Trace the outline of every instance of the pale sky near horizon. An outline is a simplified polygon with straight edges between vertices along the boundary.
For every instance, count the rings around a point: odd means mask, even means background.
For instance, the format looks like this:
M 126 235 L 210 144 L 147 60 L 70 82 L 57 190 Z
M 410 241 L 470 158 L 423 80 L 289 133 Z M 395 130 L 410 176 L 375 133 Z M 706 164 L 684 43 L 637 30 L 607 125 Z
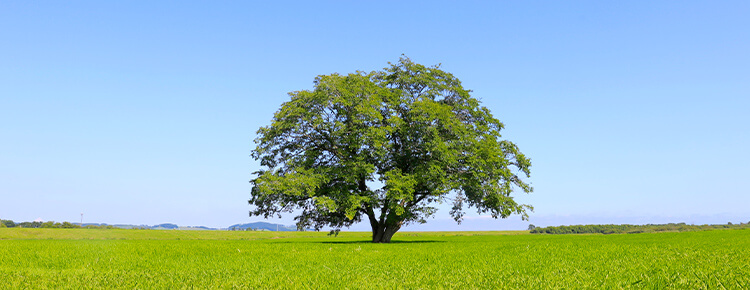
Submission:
M 528 224 L 545 225 L 600 223 L 734 223 L 750 221 L 750 16 L 750 1 L 533 1 L 391 1 L 369 2 L 318 1 L 212 2 L 182 1 L 1 1 L 0 10 L 0 218 L 18 221 L 47 220 L 77 222 L 83 212 L 85 222 L 141 224 L 175 223 L 181 225 L 223 227 L 262 219 L 248 217 L 251 173 L 260 167 L 249 155 L 257 128 L 267 125 L 289 91 L 311 89 L 315 75 L 379 70 L 403 54 L 424 65 L 442 64 L 443 69 L 453 74 L 507 126 L 503 134 L 533 160 L 530 180 L 536 192 L 517 198 L 536 207 L 528 223 L 516 216 L 496 221 L 467 210 L 469 217 L 460 226 L 449 220 L 447 205 L 427 225 L 411 226 L 406 230 L 480 230 L 525 229 Z M 293 223 L 293 214 L 269 222 Z M 357 225 L 353 230 L 367 230 L 368 225 Z

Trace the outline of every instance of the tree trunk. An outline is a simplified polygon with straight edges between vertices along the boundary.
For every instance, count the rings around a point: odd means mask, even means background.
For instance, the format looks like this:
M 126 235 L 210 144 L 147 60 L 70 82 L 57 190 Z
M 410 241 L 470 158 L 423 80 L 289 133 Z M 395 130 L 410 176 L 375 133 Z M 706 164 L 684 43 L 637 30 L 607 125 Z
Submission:
M 373 230 L 372 243 L 390 243 L 393 236 L 396 232 L 400 229 L 402 222 L 397 222 L 393 223 L 389 223 L 385 225 L 379 224 L 377 226 L 373 225 Z
M 381 243 L 390 243 L 393 236 L 400 228 L 400 226 L 396 227 L 392 227 L 386 228 L 386 229 L 382 237 Z
M 403 220 L 401 220 L 398 216 L 391 214 L 381 214 L 380 220 L 377 219 L 375 214 L 371 207 L 367 207 L 366 210 L 372 229 L 372 243 L 390 243 L 391 239 L 396 232 L 400 229 L 403 224 Z

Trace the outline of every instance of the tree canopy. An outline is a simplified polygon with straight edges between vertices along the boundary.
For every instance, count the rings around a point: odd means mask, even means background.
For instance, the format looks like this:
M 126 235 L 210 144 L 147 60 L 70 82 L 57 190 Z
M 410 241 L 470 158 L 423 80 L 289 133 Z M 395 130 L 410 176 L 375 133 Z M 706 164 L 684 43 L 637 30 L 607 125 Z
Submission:
M 531 206 L 517 203 L 511 194 L 517 190 L 529 193 L 534 189 L 521 178 L 529 177 L 530 160 L 510 141 L 502 140 L 500 132 L 505 126 L 462 87 L 459 79 L 435 66 L 429 67 L 412 62 L 409 58 L 402 57 L 399 61 L 380 71 L 322 75 L 315 78 L 313 90 L 293 91 L 275 114 L 271 124 L 259 129 L 252 157 L 259 161 L 262 169 L 255 173 L 250 202 L 253 207 L 249 215 L 269 217 L 298 211 L 297 224 L 299 229 L 332 227 L 336 231 L 365 219 L 371 225 L 373 242 L 389 242 L 394 233 L 409 223 L 423 223 L 436 212 L 436 203 L 452 202 L 451 216 L 460 224 L 467 206 L 498 219 L 517 214 L 527 220 Z

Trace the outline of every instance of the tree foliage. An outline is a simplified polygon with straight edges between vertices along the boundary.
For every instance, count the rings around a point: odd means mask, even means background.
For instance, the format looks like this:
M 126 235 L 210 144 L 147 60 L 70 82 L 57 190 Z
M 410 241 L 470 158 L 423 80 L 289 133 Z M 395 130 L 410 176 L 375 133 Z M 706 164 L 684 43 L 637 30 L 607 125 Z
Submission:
M 81 226 L 77 224 L 69 223 L 71 222 L 65 222 L 61 223 L 52 221 L 42 222 L 43 221 L 21 222 L 17 223 L 11 220 L 0 220 L 0 227 L 6 227 L 11 228 L 15 227 L 26 228 L 80 228 Z M 99 228 L 108 228 L 106 227 L 96 227 Z M 109 228 L 113 228 L 111 225 Z
M 0 224 L 1 223 L 5 226 L 10 228 L 12 227 L 16 227 L 16 223 L 14 221 L 10 220 L 0 220 Z
M 513 142 L 501 139 L 503 124 L 464 89 L 458 79 L 436 66 L 428 67 L 415 63 L 405 57 L 381 71 L 346 74 L 319 75 L 314 82 L 314 89 L 290 92 L 290 98 L 274 115 L 271 125 L 260 128 L 252 155 L 262 166 L 252 181 L 251 215 L 268 217 L 296 210 L 302 211 L 296 218 L 298 228 L 315 228 L 331 227 L 337 230 L 367 219 L 373 230 L 373 242 L 389 242 L 393 234 L 405 225 L 416 222 L 422 223 L 436 212 L 435 203 L 453 202 L 451 214 L 460 224 L 467 206 L 498 219 L 519 213 L 525 220 L 530 206 L 517 203 L 511 195 L 517 189 L 529 194 L 533 188 L 521 179 L 529 176 L 530 161 Z

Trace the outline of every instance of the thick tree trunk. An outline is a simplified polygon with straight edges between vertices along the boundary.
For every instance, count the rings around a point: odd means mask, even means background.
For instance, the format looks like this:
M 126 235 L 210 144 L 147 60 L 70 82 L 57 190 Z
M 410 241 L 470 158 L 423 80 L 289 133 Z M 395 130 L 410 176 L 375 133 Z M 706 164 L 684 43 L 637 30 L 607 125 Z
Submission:
M 384 232 L 384 228 L 379 226 L 377 226 L 373 228 L 372 242 L 375 243 L 380 243 L 382 240 Z
M 390 243 L 393 236 L 400 228 L 400 226 L 396 227 L 392 227 L 386 228 L 385 232 L 384 233 L 380 242 L 383 243 Z
M 373 226 L 373 230 L 372 243 L 390 243 L 393 236 L 401 227 L 401 222 L 397 222 L 395 223 L 390 223 L 390 225 L 382 224 L 377 224 L 377 226 Z
M 390 243 L 391 239 L 396 232 L 400 229 L 404 222 L 397 216 L 392 214 L 381 213 L 380 219 L 376 218 L 375 214 L 371 207 L 367 207 L 366 210 L 372 229 L 372 243 Z

